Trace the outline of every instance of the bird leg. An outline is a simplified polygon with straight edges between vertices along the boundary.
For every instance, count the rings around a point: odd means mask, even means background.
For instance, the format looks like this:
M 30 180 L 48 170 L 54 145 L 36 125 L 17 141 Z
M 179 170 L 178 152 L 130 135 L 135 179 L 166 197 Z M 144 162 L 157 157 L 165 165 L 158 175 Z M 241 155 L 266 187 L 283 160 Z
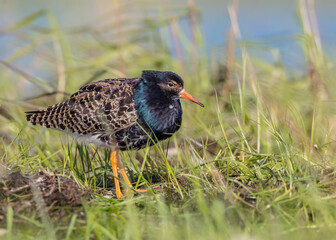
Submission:
M 124 168 L 123 167 L 123 166 L 119 159 L 117 151 L 113 151 L 110 158 L 115 183 L 116 193 L 118 199 L 122 197 L 123 197 L 123 195 L 120 188 L 120 184 L 118 179 L 118 175 L 117 168 L 118 167 L 121 174 L 126 184 L 129 188 L 127 189 L 132 189 L 133 187 L 129 179 L 128 178 Z M 148 191 L 144 189 L 137 189 L 136 192 L 143 193 Z
M 130 189 L 134 188 L 133 187 L 126 173 L 124 168 L 123 167 L 123 166 L 118 157 L 117 155 L 117 165 L 122 176 L 126 184 L 129 188 Z M 143 193 L 148 191 L 144 189 L 143 189 L 136 189 L 135 191 L 139 193 Z
M 116 192 L 117 197 L 118 199 L 122 197 L 123 196 L 121 191 L 119 182 L 118 177 L 117 167 L 118 161 L 118 155 L 117 151 L 113 151 L 110 158 L 111 163 L 112 167 L 112 169 L 114 177 Z

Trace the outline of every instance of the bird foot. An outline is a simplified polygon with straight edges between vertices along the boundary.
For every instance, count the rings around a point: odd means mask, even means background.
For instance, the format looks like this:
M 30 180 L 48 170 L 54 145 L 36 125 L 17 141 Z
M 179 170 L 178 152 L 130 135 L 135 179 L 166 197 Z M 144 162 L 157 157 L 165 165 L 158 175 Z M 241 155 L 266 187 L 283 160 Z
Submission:
M 139 193 L 144 193 L 148 191 L 149 190 L 143 189 L 136 189 L 135 191 Z
M 126 191 L 126 192 L 130 192 L 134 193 L 135 192 L 140 193 L 144 193 L 148 191 L 149 190 L 143 189 L 133 189 L 130 185 L 129 187 Z
M 140 193 L 144 193 L 148 191 L 149 190 L 143 189 L 136 189 L 132 190 L 128 188 L 126 191 L 126 194 L 131 193 L 129 192 L 133 193 L 135 192 Z M 118 191 L 117 189 L 116 193 L 117 199 L 119 199 L 124 198 L 124 196 L 121 191 Z

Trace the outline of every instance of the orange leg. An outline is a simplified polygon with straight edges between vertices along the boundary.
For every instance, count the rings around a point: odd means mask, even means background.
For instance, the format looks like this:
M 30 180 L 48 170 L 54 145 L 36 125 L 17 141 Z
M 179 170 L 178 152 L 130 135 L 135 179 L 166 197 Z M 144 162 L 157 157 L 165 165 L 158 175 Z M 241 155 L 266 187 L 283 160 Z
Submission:
M 116 193 L 118 199 L 122 197 L 123 197 L 123 195 L 120 188 L 120 184 L 118 179 L 118 175 L 117 168 L 118 167 L 123 178 L 126 184 L 129 188 L 127 189 L 132 189 L 133 187 L 129 179 L 128 178 L 124 169 L 121 162 L 119 160 L 118 153 L 117 151 L 113 151 L 110 158 L 115 183 Z M 135 191 L 140 193 L 147 192 L 147 190 L 141 189 L 137 189 L 139 190 L 135 190 Z
M 117 157 L 117 165 L 122 176 L 125 182 L 129 188 L 130 189 L 134 188 L 133 187 L 127 175 L 126 174 L 125 169 L 124 169 L 122 164 Z M 147 190 L 143 189 L 138 189 L 134 191 L 141 193 L 147 192 Z
M 116 192 L 117 197 L 118 199 L 122 197 L 123 196 L 121 191 L 119 182 L 118 177 L 117 167 L 118 161 L 118 156 L 117 151 L 113 151 L 110 158 L 111 164 L 112 165 L 112 169 L 114 177 Z

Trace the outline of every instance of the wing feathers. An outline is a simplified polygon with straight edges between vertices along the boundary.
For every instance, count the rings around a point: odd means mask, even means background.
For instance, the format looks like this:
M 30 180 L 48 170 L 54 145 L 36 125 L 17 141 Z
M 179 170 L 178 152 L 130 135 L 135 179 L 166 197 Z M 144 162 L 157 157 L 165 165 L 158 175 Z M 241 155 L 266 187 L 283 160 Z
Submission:
M 99 134 L 109 132 L 114 132 L 129 126 L 135 124 L 137 117 L 133 99 L 134 87 L 140 79 L 110 79 L 93 83 L 82 87 L 67 100 L 64 102 L 51 106 L 46 109 L 39 111 L 34 111 L 26 112 L 26 120 L 35 125 L 41 125 L 48 128 L 54 128 L 80 134 Z

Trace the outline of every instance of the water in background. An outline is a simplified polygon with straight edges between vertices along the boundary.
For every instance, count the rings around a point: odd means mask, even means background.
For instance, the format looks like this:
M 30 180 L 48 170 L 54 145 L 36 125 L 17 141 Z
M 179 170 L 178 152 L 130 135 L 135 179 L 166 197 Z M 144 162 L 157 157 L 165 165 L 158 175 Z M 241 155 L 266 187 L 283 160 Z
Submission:
M 298 41 L 302 31 L 297 15 L 297 2 L 293 0 L 270 1 L 268 0 L 241 0 L 239 6 L 238 18 L 239 26 L 242 37 L 241 41 L 248 44 L 248 48 L 249 54 L 253 57 L 257 57 L 269 61 L 275 61 L 274 53 L 279 53 L 286 67 L 290 70 L 295 71 L 304 69 L 304 62 L 303 53 Z M 56 17 L 60 25 L 65 28 L 71 27 L 82 26 L 98 19 L 112 10 L 114 1 L 106 0 L 97 1 L 81 0 L 75 0 L 67 1 L 63 0 L 55 1 L 36 0 L 24 1 L 18 1 L 0 0 L 0 30 L 17 22 L 21 19 L 41 9 L 48 9 L 52 11 Z M 201 29 L 205 42 L 205 48 L 209 57 L 219 57 L 224 56 L 226 37 L 227 33 L 230 28 L 230 22 L 227 9 L 228 4 L 232 1 L 224 0 L 216 0 L 208 1 L 197 0 L 196 5 L 201 13 Z M 327 55 L 330 59 L 336 59 L 336 25 L 335 23 L 336 1 L 332 0 L 320 0 L 315 2 L 315 7 L 322 45 Z M 128 2 L 129 5 L 136 9 L 139 15 L 144 14 L 151 6 L 155 9 L 159 6 L 167 6 L 171 8 L 187 5 L 187 1 L 175 1 L 149 2 L 143 5 L 135 1 Z M 15 47 L 12 43 L 13 37 L 0 34 L 0 58 L 4 59 L 12 52 Z M 41 26 L 47 26 L 47 21 L 44 19 L 39 19 L 35 24 Z M 188 31 L 188 26 L 182 22 L 181 27 Z M 111 17 L 111 15 L 105 15 Z

